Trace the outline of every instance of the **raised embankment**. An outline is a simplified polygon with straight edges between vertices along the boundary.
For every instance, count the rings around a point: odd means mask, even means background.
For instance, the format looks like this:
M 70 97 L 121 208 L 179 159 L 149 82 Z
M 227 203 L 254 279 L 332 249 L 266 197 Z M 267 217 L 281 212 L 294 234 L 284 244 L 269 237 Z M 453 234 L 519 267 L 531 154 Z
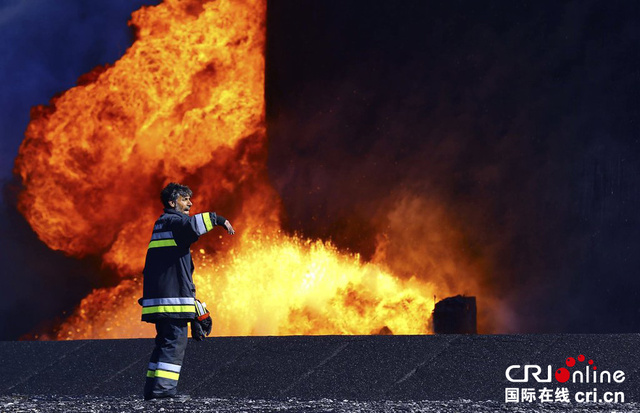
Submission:
M 286 398 L 312 399 L 399 400 L 450 400 L 461 399 L 505 401 L 505 388 L 533 388 L 538 392 L 545 387 L 552 389 L 567 387 L 572 394 L 596 390 L 599 398 L 607 391 L 624 393 L 626 403 L 640 401 L 640 382 L 638 375 L 639 334 L 618 335 L 508 335 L 366 336 L 217 337 L 200 342 L 190 341 L 179 385 L 180 391 L 195 396 L 263 399 Z M 109 395 L 140 395 L 142 389 L 149 356 L 153 346 L 152 339 L 52 342 L 0 342 L 0 394 Z M 541 379 L 546 379 L 548 366 L 552 365 L 553 373 L 563 366 L 570 372 L 585 371 L 590 359 L 595 363 L 589 368 L 591 383 L 560 383 L 554 377 L 550 383 L 537 381 L 530 374 L 528 382 L 509 382 L 504 373 L 510 365 L 537 365 L 542 367 Z M 599 382 L 601 371 L 623 371 L 625 381 L 606 383 L 593 383 L 593 365 Z M 582 353 L 587 359 L 570 368 L 564 364 L 568 357 L 578 358 Z M 511 370 L 513 379 L 524 378 L 524 367 Z

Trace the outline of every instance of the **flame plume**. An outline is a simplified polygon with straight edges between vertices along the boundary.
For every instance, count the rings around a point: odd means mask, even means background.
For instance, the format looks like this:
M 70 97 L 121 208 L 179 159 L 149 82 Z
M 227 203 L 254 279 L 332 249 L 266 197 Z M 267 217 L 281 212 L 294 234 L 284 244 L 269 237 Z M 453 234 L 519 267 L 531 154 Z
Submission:
M 73 256 L 99 255 L 120 276 L 116 286 L 97 289 L 84 299 L 59 330 L 55 339 L 153 337 L 152 326 L 140 322 L 140 308 L 136 301 L 141 294 L 141 271 L 152 224 L 160 212 L 159 189 L 169 181 L 183 182 L 194 188 L 194 209 L 218 211 L 230 219 L 239 232 L 234 238 L 208 234 L 195 245 L 197 295 L 210 306 L 215 317 L 214 335 L 341 334 L 371 334 L 386 326 L 398 334 L 428 334 L 434 294 L 442 296 L 463 290 L 471 294 L 480 291 L 471 268 L 458 265 L 466 259 L 451 251 L 456 241 L 443 239 L 448 230 L 442 219 L 425 229 L 434 233 L 446 254 L 424 251 L 426 264 L 418 268 L 427 272 L 430 282 L 405 268 L 414 261 L 389 246 L 403 241 L 392 234 L 382 238 L 373 262 L 363 262 L 357 254 L 342 253 L 327 242 L 286 235 L 280 229 L 280 202 L 267 177 L 264 87 L 265 2 L 261 0 L 207 1 L 166 0 L 162 5 L 143 8 L 133 14 L 131 23 L 137 30 L 137 41 L 114 66 L 99 68 L 80 78 L 78 86 L 53 99 L 48 107 L 35 108 L 15 165 L 25 187 L 19 197 L 19 208 L 38 235 L 49 247 Z

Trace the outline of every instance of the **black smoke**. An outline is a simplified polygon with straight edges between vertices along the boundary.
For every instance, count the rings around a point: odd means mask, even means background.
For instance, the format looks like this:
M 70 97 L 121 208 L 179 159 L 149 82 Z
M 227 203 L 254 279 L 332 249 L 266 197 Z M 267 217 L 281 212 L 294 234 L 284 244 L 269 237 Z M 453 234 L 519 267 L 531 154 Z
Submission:
M 631 2 L 469 2 L 273 1 L 268 2 L 267 97 L 269 130 L 269 170 L 285 205 L 287 229 L 334 241 L 338 245 L 372 256 L 377 231 L 388 230 L 384 217 L 398 194 L 413 193 L 442 205 L 465 235 L 466 248 L 490 267 L 487 281 L 514 309 L 511 332 L 637 332 L 640 328 L 640 260 L 636 251 L 640 242 L 640 173 L 639 30 L 640 6 Z

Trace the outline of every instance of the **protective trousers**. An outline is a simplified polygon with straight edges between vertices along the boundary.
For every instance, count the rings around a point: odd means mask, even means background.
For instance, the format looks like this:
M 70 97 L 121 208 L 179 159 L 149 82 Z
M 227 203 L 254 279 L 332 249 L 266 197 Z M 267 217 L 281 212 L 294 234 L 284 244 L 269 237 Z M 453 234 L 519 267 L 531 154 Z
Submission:
M 188 320 L 182 319 L 163 319 L 156 322 L 156 328 L 157 334 L 155 340 L 155 347 L 150 358 L 144 390 L 144 398 L 146 399 L 167 397 L 176 395 L 179 376 L 188 340 Z

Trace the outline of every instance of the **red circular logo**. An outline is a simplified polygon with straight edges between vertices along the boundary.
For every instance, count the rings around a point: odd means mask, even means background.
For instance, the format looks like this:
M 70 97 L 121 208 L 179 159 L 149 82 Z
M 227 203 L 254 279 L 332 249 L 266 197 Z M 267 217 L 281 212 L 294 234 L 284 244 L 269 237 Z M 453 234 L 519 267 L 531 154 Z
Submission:
M 561 383 L 564 383 L 568 381 L 570 377 L 570 373 L 569 372 L 566 368 L 563 367 L 556 370 L 555 375 L 556 380 Z

